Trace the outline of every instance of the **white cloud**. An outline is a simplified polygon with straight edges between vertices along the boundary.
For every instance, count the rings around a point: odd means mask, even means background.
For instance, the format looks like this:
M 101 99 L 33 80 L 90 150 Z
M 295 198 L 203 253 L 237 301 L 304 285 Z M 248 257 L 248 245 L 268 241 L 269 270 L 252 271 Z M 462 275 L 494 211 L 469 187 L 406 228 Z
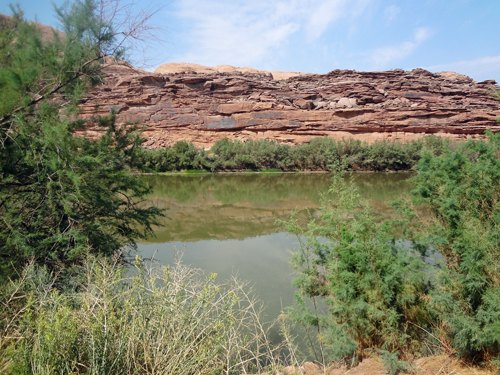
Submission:
M 390 63 L 401 60 L 406 57 L 410 55 L 419 45 L 432 36 L 432 31 L 427 28 L 417 28 L 414 33 L 413 41 L 408 41 L 404 42 L 399 45 L 392 46 L 375 49 L 370 58 L 372 62 L 376 68 L 381 68 L 385 67 Z
M 432 72 L 451 71 L 469 76 L 479 81 L 489 79 L 495 79 L 500 82 L 500 56 L 488 57 L 490 56 L 470 60 L 458 61 L 426 67 L 424 68 Z
M 365 10 L 368 5 L 373 1 L 371 0 L 354 0 L 350 2 L 352 6 L 350 9 L 351 13 L 350 11 L 351 16 L 355 18 L 361 16 L 361 15 Z
M 384 11 L 384 14 L 388 21 L 391 21 L 395 19 L 400 12 L 401 10 L 398 6 L 394 5 L 389 5 L 391 6 L 386 7 Z
M 414 38 L 417 45 L 423 42 L 432 36 L 432 33 L 430 29 L 428 28 L 418 28 L 415 32 Z
M 272 60 L 290 41 L 292 35 L 300 30 L 312 41 L 317 40 L 341 17 L 357 17 L 371 0 L 216 0 L 177 0 L 178 16 L 188 24 L 185 41 L 189 47 L 187 52 L 172 57 L 175 62 L 193 62 L 210 66 L 222 64 L 257 67 L 262 65 L 264 61 Z
M 309 18 L 307 27 L 307 31 L 310 36 L 314 39 L 318 38 L 325 32 L 329 25 L 329 24 L 342 16 L 344 9 L 344 5 L 346 4 L 346 0 L 332 0 L 328 1 L 325 1 L 316 8 L 308 17 Z

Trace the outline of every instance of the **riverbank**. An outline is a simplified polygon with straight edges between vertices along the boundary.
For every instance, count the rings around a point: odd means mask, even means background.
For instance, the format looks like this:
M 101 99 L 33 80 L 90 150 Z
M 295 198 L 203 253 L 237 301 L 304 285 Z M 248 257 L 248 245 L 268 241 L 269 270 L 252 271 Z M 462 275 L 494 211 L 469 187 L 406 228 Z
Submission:
M 186 373 L 211 374 L 349 375 L 392 375 L 399 373 L 430 375 L 444 374 L 485 375 L 495 374 L 495 367 L 473 365 L 449 353 L 419 358 L 407 352 L 408 367 L 395 367 L 397 356 L 389 360 L 376 350 L 356 359 L 346 358 L 322 363 L 305 361 L 303 356 L 291 348 L 290 337 L 285 337 L 281 344 L 271 344 L 268 339 L 269 327 L 264 321 L 262 306 L 241 282 L 234 278 L 227 282 L 220 282 L 217 274 L 206 275 L 194 268 L 178 263 L 160 267 L 148 265 L 138 256 L 133 263 L 135 274 L 126 276 L 116 259 L 98 259 L 89 257 L 78 271 L 83 277 L 75 279 L 75 285 L 60 284 L 58 277 L 31 263 L 21 272 L 19 280 L 10 283 L 0 296 L 6 304 L 1 316 L 5 323 L 0 340 L 0 372 L 12 374 L 40 373 L 31 369 L 40 363 L 50 365 L 50 374 L 67 373 L 182 374 Z M 283 320 L 275 324 L 286 324 Z
M 325 368 L 311 362 L 306 362 L 298 366 L 288 366 L 283 368 L 282 372 L 278 372 L 275 374 L 292 375 L 318 375 L 322 374 L 331 375 L 390 375 L 391 371 L 380 357 L 374 356 L 375 357 L 365 359 L 356 366 L 349 364 L 339 365 L 341 364 L 334 364 Z M 415 361 L 411 370 L 401 372 L 399 373 L 426 375 L 449 374 L 474 375 L 491 375 L 496 373 L 492 370 L 483 367 L 473 366 L 449 355 L 437 355 L 435 356 L 421 358 Z
M 223 139 L 215 143 L 213 147 L 207 151 L 185 141 L 179 141 L 173 146 L 162 149 L 154 149 L 138 148 L 134 155 L 135 166 L 141 173 L 166 173 L 179 172 L 186 173 L 227 172 L 262 173 L 279 172 L 330 172 L 335 165 L 343 164 L 352 171 L 379 172 L 388 172 L 411 171 L 426 151 L 436 156 L 451 148 L 455 141 L 435 136 L 427 136 L 420 139 L 404 143 L 400 141 L 378 141 L 370 144 L 352 139 L 345 139 L 338 141 L 328 138 L 317 138 L 306 144 L 294 145 L 282 144 L 269 140 L 250 140 L 243 142 L 236 140 Z
M 139 247 L 133 264 L 138 273 L 131 280 L 123 267 L 122 258 L 82 258 L 66 273 L 50 273 L 46 267 L 29 263 L 19 277 L 1 290 L 0 301 L 5 308 L 0 315 L 0 367 L 15 373 L 25 373 L 39 363 L 59 373 L 88 372 L 151 373 L 152 368 L 165 373 L 285 373 L 285 367 L 302 365 L 311 355 L 296 355 L 294 338 L 293 327 L 303 327 L 317 366 L 311 371 L 336 374 L 359 371 L 376 356 L 383 361 L 373 374 L 413 372 L 420 358 L 445 354 L 447 358 L 459 357 L 470 368 L 499 370 L 498 327 L 500 293 L 498 268 L 499 250 L 499 136 L 489 134 L 489 142 L 473 141 L 432 150 L 422 146 L 416 167 L 418 174 L 412 179 L 414 202 L 402 201 L 395 206 L 395 216 L 387 217 L 375 211 L 373 200 L 364 198 L 356 177 L 376 178 L 376 174 L 351 175 L 347 180 L 341 169 L 331 175 L 319 173 L 313 177 L 330 181 L 329 195 L 311 193 L 309 201 L 319 202 L 316 210 L 306 210 L 305 223 L 295 214 L 280 221 L 283 230 L 296 236 L 298 250 L 293 254 L 291 263 L 298 276 L 294 280 L 295 304 L 279 299 L 280 314 L 276 322 L 284 338 L 280 341 L 271 341 L 271 331 L 257 319 L 263 309 L 246 315 L 245 306 L 258 306 L 239 298 L 249 296 L 244 289 L 219 281 L 224 274 L 215 268 L 224 261 L 227 268 L 233 268 L 234 245 L 219 259 L 209 254 L 208 242 L 199 241 L 200 251 L 185 256 L 189 267 L 167 262 L 151 274 L 141 259 L 151 258 L 158 262 L 163 253 L 155 241 L 150 257 Z M 274 219 L 273 209 L 281 214 L 286 205 L 276 194 L 283 193 L 296 200 L 301 187 L 291 176 L 318 189 L 312 176 L 274 173 L 258 176 L 253 173 L 237 176 L 227 173 L 223 176 L 193 173 L 191 177 L 148 176 L 143 179 L 164 180 L 140 185 L 153 187 L 160 194 L 148 206 L 169 209 L 165 228 L 174 233 L 200 233 L 188 226 L 190 221 L 200 223 L 207 236 L 214 239 L 215 229 L 207 226 L 223 224 L 220 231 L 227 234 L 229 226 L 219 218 L 226 217 L 234 224 L 238 218 L 247 229 L 252 223 L 248 216 L 269 228 L 264 218 Z M 289 275 L 289 268 L 271 266 L 271 271 L 245 261 L 254 278 L 264 281 L 266 291 L 280 285 L 265 281 L 259 272 L 276 275 L 278 269 Z M 393 181 L 378 188 L 373 182 L 365 184 L 379 194 L 395 195 L 387 188 L 395 185 Z M 248 259 L 263 261 L 265 248 L 254 245 Z M 211 204 L 202 215 L 192 209 L 203 200 Z M 443 262 L 429 262 L 431 248 L 443 256 Z M 434 375 L 443 371 L 444 360 L 434 356 L 440 364 L 439 369 L 421 372 Z M 428 216 L 420 215 L 417 208 L 421 203 L 431 208 Z M 235 207 L 258 209 L 262 214 L 236 212 Z M 196 271 L 196 260 L 209 272 Z M 394 173 L 391 178 L 404 180 L 405 176 Z M 448 367 L 450 372 L 465 373 L 460 369 Z M 281 180 L 279 185 L 270 186 L 270 180 Z M 282 237 L 269 245 L 284 244 Z M 248 332 L 257 332 L 248 342 Z M 174 223 L 176 213 L 183 222 Z M 237 194 L 244 197 L 244 203 L 239 202 Z M 220 242 L 212 247 L 221 250 Z M 175 207 L 172 198 L 180 202 Z
M 144 176 L 188 176 L 211 175 L 236 175 L 240 174 L 258 175 L 265 174 L 263 175 L 284 174 L 330 174 L 332 171 L 313 171 L 309 170 L 299 171 L 281 171 L 283 170 L 275 171 L 248 170 L 226 171 L 201 171 L 185 170 L 187 171 L 165 172 L 141 172 L 137 174 Z M 371 173 L 402 173 L 407 174 L 416 173 L 412 170 L 390 171 L 367 171 L 360 170 L 356 171 L 351 171 L 356 174 Z

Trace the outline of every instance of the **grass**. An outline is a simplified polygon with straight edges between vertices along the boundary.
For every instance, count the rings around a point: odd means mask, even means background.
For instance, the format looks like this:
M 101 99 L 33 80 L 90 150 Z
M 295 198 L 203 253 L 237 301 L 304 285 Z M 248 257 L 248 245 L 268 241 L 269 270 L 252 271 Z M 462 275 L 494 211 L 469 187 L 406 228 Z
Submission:
M 271 347 L 268 338 L 268 327 L 261 320 L 262 305 L 252 296 L 245 284 L 234 278 L 224 283 L 217 282 L 217 274 L 205 276 L 198 270 L 185 266 L 180 261 L 169 267 L 147 265 L 136 256 L 133 272 L 124 272 L 117 257 L 112 261 L 89 258 L 82 267 L 77 278 L 59 283 L 58 277 L 31 263 L 24 269 L 19 280 L 10 283 L 0 296 L 3 306 L 0 342 L 0 371 L 15 374 L 33 373 L 42 374 L 78 373 L 95 374 L 210 374 L 257 373 L 272 369 L 280 363 L 281 346 Z

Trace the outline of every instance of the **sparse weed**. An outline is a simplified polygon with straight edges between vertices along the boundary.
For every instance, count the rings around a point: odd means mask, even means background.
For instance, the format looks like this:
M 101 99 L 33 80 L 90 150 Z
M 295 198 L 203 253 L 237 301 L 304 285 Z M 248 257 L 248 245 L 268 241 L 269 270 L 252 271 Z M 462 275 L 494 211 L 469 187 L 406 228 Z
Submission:
M 245 284 L 234 278 L 225 283 L 218 283 L 216 274 L 205 276 L 198 270 L 186 266 L 179 262 L 167 267 L 147 266 L 137 256 L 132 271 L 121 269 L 119 260 L 111 261 L 89 258 L 82 267 L 79 279 L 59 285 L 57 275 L 49 274 L 45 268 L 30 264 L 24 270 L 19 280 L 10 283 L 1 296 L 5 312 L 2 316 L 0 347 L 0 368 L 12 374 L 60 374 L 65 373 L 108 374 L 226 374 L 249 372 L 260 372 L 264 367 L 279 364 L 281 345 L 271 347 L 268 338 L 268 328 L 259 320 L 262 307 L 249 292 Z

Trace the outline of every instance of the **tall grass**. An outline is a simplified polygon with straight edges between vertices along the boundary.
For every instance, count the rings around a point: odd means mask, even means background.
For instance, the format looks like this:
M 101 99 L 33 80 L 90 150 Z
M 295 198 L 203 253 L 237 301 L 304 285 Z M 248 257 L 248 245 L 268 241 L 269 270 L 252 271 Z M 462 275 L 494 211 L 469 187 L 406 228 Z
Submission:
M 14 374 L 65 374 L 74 373 L 97 374 L 224 374 L 265 371 L 263 366 L 279 363 L 280 345 L 271 347 L 268 338 L 268 330 L 260 319 L 261 307 L 256 299 L 249 294 L 245 285 L 234 279 L 224 283 L 217 283 L 215 274 L 205 276 L 198 270 L 186 266 L 179 262 L 170 267 L 148 267 L 137 257 L 134 263 L 134 276 L 126 276 L 117 259 L 113 261 L 90 258 L 84 264 L 78 277 L 62 286 L 58 282 L 58 277 L 33 264 L 27 266 L 18 280 L 9 284 L 2 296 L 3 307 L 0 344 L 0 371 Z

